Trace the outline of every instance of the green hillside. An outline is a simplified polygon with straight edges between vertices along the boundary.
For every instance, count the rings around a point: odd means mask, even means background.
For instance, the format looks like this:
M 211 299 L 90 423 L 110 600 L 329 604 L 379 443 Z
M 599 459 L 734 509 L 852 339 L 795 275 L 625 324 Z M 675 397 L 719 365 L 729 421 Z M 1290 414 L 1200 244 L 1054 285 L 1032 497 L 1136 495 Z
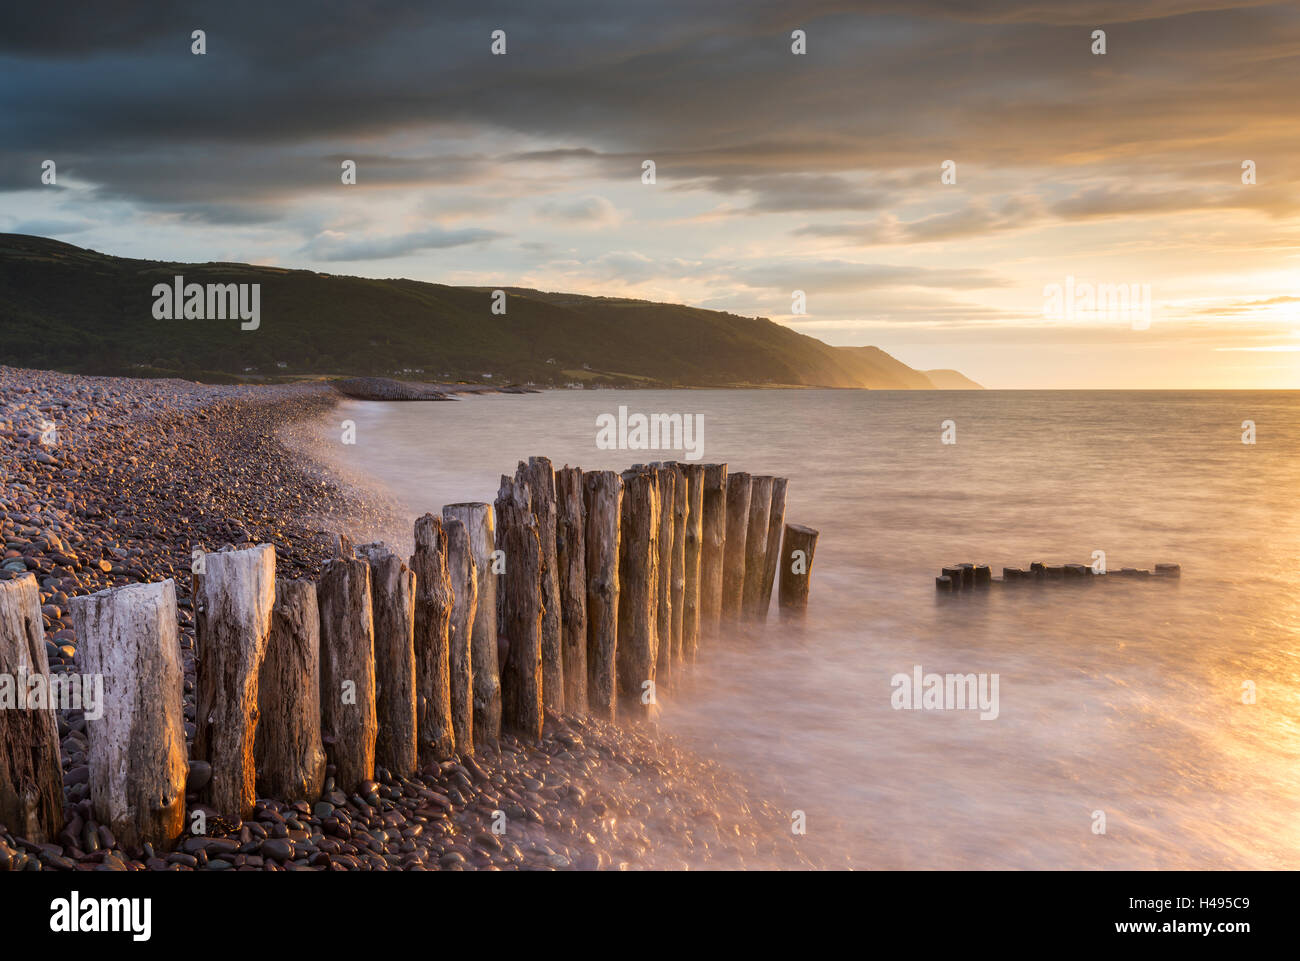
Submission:
M 491 313 L 491 290 L 394 279 L 378 280 L 232 263 L 185 264 L 117 258 L 39 237 L 0 233 L 0 364 L 91 374 L 186 377 L 203 381 L 345 375 L 382 375 L 416 379 L 508 383 L 668 386 L 794 385 L 834 387 L 930 388 L 929 379 L 874 347 L 838 348 L 766 320 L 676 305 L 509 288 L 505 315 Z M 155 319 L 153 287 L 181 274 L 187 284 L 261 284 L 260 327 L 243 332 L 238 320 Z

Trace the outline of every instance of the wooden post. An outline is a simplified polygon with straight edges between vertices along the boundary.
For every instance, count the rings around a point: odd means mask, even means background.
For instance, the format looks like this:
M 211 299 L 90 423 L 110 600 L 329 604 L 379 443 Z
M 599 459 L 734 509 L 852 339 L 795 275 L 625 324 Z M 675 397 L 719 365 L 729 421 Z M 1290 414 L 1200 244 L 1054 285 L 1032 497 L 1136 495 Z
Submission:
M 746 556 L 746 543 L 752 483 L 751 475 L 744 472 L 729 474 L 726 499 L 726 525 L 721 613 L 723 618 L 734 618 L 739 617 L 743 604 Z
M 634 719 L 648 717 L 649 710 L 647 682 L 654 683 L 657 649 L 658 576 L 660 503 L 656 476 L 652 471 L 629 470 L 623 473 L 624 494 L 622 503 L 619 560 L 619 579 L 620 585 L 617 653 L 619 715 Z
M 750 505 L 746 531 L 745 566 L 742 607 L 745 617 L 752 619 L 761 619 L 760 602 L 766 569 L 766 548 L 774 478 L 769 475 L 752 476 Z
M 471 660 L 473 676 L 473 733 L 476 745 L 481 748 L 496 745 L 500 733 L 501 719 L 501 704 L 497 628 L 497 594 L 498 574 L 494 565 L 495 539 L 493 506 L 483 502 L 450 504 L 443 508 L 444 520 L 460 520 L 466 527 L 478 577 L 478 605 L 471 642 Z
M 321 682 L 322 738 L 336 769 L 336 783 L 345 792 L 355 791 L 361 783 L 374 778 L 377 729 L 373 617 L 368 562 L 360 559 L 336 558 L 325 562 L 317 585 L 318 605 L 321 634 Z
M 50 678 L 39 591 L 36 578 L 30 574 L 0 582 L 0 675 L 11 679 L 13 700 L 0 709 L 0 821 L 13 834 L 39 844 L 51 842 L 63 827 L 63 785 L 56 711 L 57 704 L 48 695 L 42 703 L 29 696 L 29 679 L 39 677 L 47 696 Z
M 565 710 L 559 579 L 556 538 L 557 516 L 555 479 L 552 462 L 547 457 L 530 457 L 527 465 L 519 464 L 530 491 L 533 513 L 537 520 L 541 557 L 541 583 L 542 619 L 541 626 L 542 694 L 544 710 L 558 714 Z
M 205 554 L 202 586 L 205 617 L 204 638 L 196 667 L 197 692 L 195 714 L 194 757 L 210 762 L 213 776 L 200 793 L 202 800 L 226 816 L 250 819 L 256 799 L 255 733 L 258 721 L 258 681 L 270 634 L 275 595 L 275 550 L 270 544 L 248 549 Z
M 765 621 L 769 613 L 773 586 L 780 555 L 780 545 L 784 524 L 785 506 L 788 483 L 788 478 L 776 477 L 773 483 L 771 502 L 767 531 L 767 540 L 765 552 L 765 567 L 761 592 L 756 613 L 759 619 Z
M 728 465 L 724 464 L 704 465 L 702 485 L 702 547 L 700 567 L 700 637 L 715 637 L 719 634 L 724 578 L 724 559 L 726 540 Z
M 671 577 L 671 602 L 672 624 L 671 632 L 672 660 L 676 666 L 683 663 L 685 611 L 685 595 L 686 531 L 688 512 L 688 492 L 686 475 L 680 464 L 672 464 L 674 484 L 671 567 L 661 567 L 662 574 Z
M 696 464 L 681 464 L 686 491 L 686 513 L 683 531 L 683 559 L 684 563 L 683 612 L 681 640 L 681 659 L 683 663 L 692 663 L 695 659 L 700 630 L 701 608 L 701 553 L 703 533 L 703 490 L 704 466 Z
M 807 605 L 814 554 L 819 531 L 801 525 L 785 524 L 780 564 L 779 601 L 780 612 L 783 617 L 804 615 Z
M 455 752 L 456 742 L 452 717 L 450 675 L 450 627 L 454 602 L 452 582 L 448 570 L 448 545 L 442 520 L 435 515 L 426 514 L 415 520 L 415 551 L 411 559 L 411 567 L 415 574 L 416 588 L 414 648 L 415 660 L 417 733 L 417 756 L 419 765 L 423 768 L 451 758 Z
M 674 544 L 676 485 L 677 476 L 671 466 L 662 464 L 652 465 L 660 500 L 657 537 L 658 552 L 656 562 L 657 571 L 656 654 L 655 682 L 668 690 L 672 682 L 673 638 L 672 632 L 674 617 L 672 579 Z
M 478 576 L 467 528 L 460 520 L 444 520 L 443 526 L 448 548 L 448 566 L 454 599 L 449 626 L 449 655 L 451 715 L 456 751 L 462 756 L 474 755 L 473 724 L 473 686 L 472 633 L 477 616 L 478 594 L 477 586 Z
M 529 741 L 539 741 L 543 724 L 541 626 L 542 618 L 541 543 L 524 467 L 520 465 L 514 479 L 503 475 L 495 506 L 502 548 L 505 553 L 505 571 L 500 582 L 501 592 L 499 633 L 507 641 L 506 660 L 502 673 L 502 727 Z
M 258 701 L 260 714 L 255 741 L 258 792 L 262 797 L 313 802 L 319 798 L 324 785 L 326 761 L 320 730 L 320 631 L 316 586 L 309 580 L 276 580 L 269 641 L 259 678 Z
M 583 474 L 585 525 L 584 538 L 586 578 L 588 698 L 588 711 L 594 715 L 607 720 L 614 719 L 617 702 L 616 666 L 620 599 L 619 559 L 621 544 L 621 514 L 623 495 L 623 483 L 620 475 L 612 471 L 594 471 Z
M 415 576 L 405 563 L 383 544 L 366 544 L 357 550 L 369 562 L 374 626 L 377 734 L 375 762 L 396 776 L 409 777 L 417 770 L 417 674 L 414 640 Z
M 149 843 L 159 848 L 169 848 L 185 828 L 185 786 L 188 770 L 183 708 L 183 667 L 178 635 L 174 582 L 170 579 L 157 583 L 129 585 L 71 599 L 70 605 L 80 645 L 76 657 L 87 676 L 103 677 L 102 716 L 87 719 L 90 795 L 96 820 L 109 828 L 120 844 L 129 849 Z
M 585 516 L 582 473 L 579 469 L 566 467 L 556 472 L 557 517 L 556 534 L 557 571 L 559 577 L 565 707 L 570 714 L 584 714 L 587 710 L 587 586 L 585 552 Z

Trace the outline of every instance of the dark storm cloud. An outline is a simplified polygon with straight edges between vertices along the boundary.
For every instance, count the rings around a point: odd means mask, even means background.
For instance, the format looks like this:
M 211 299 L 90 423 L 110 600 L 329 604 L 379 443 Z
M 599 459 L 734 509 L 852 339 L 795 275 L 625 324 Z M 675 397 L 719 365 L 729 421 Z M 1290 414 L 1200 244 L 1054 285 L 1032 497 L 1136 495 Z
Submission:
M 256 3 L 235 1 L 221 5 L 124 3 L 101 9 L 52 5 L 37 17 L 15 18 L 0 35 L 0 140 L 14 156 L 53 156 L 105 198 L 135 202 L 186 217 L 245 223 L 282 217 L 290 199 L 338 182 L 338 159 L 364 153 L 357 185 L 430 185 L 477 182 L 514 163 L 585 163 L 605 176 L 638 177 L 642 158 L 655 158 L 662 183 L 741 195 L 750 213 L 879 208 L 887 198 L 840 175 L 866 169 L 884 175 L 954 157 L 987 165 L 1139 162 L 1176 167 L 1196 145 L 1236 135 L 1281 172 L 1298 169 L 1288 130 L 1262 121 L 1292 113 L 1293 49 L 1300 36 L 1295 8 L 1232 2 L 1076 3 L 923 1 L 882 3 L 661 0 L 652 6 L 604 3 Z M 506 131 L 550 142 L 554 147 L 494 157 L 461 150 L 460 138 Z M 374 147 L 385 138 L 403 138 L 434 147 L 410 159 Z M 1088 54 L 1088 32 L 1099 24 L 1110 31 L 1107 58 Z M 809 55 L 791 56 L 789 31 L 808 30 Z M 489 33 L 507 29 L 508 55 L 489 55 Z M 0 173 L 0 190 L 26 184 L 26 169 Z M 207 31 L 207 56 L 190 54 L 190 32 Z

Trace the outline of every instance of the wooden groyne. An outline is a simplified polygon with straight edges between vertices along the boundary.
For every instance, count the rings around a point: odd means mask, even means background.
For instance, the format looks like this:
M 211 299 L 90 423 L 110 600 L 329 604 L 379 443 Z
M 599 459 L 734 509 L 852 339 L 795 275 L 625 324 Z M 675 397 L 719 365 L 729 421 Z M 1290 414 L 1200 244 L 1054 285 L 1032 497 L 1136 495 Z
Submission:
M 728 472 L 727 465 L 655 463 L 617 472 L 554 468 L 548 459 L 534 456 L 502 480 L 494 503 L 455 503 L 415 521 L 413 556 L 405 561 L 381 543 L 355 547 L 342 535 L 315 580 L 277 580 L 273 545 L 200 553 L 195 572 L 197 732 L 187 761 L 176 596 L 173 581 L 129 585 L 71 599 L 83 670 L 105 677 L 105 709 L 97 719 L 87 715 L 90 796 L 97 820 L 132 847 L 170 848 L 185 831 L 187 776 L 191 795 L 226 818 L 248 818 L 259 793 L 293 801 L 317 801 L 330 772 L 341 791 L 355 792 L 374 779 L 377 765 L 402 775 L 494 747 L 503 729 L 535 742 L 546 715 L 583 714 L 635 722 L 654 716 L 660 691 L 678 683 L 729 622 L 765 620 L 775 585 L 782 617 L 800 617 L 806 609 L 817 530 L 785 523 L 786 479 Z M 54 837 L 62 828 L 63 792 L 55 711 L 49 703 L 0 712 L 0 820 L 37 842 Z M 0 674 L 48 675 L 38 590 L 30 576 L 0 582 Z
M 1041 562 L 1033 562 L 1026 568 L 1003 567 L 1001 577 L 993 577 L 990 566 L 965 563 L 944 567 L 934 581 L 938 593 L 956 594 L 1005 586 L 1059 583 L 1085 584 L 1105 580 L 1154 578 L 1177 579 L 1182 575 L 1180 565 L 1171 563 L 1157 563 L 1153 570 L 1147 569 L 1124 568 L 1109 570 L 1092 565 L 1080 564 L 1048 565 Z

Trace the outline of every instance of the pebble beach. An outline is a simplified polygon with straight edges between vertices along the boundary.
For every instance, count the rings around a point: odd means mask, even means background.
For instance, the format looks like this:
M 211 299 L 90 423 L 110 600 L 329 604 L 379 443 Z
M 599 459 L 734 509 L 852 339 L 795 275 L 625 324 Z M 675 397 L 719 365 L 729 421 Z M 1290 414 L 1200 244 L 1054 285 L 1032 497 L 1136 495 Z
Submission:
M 66 826 L 55 842 L 38 845 L 0 825 L 0 870 L 237 870 L 371 871 L 386 870 L 733 869 L 756 863 L 811 867 L 791 836 L 789 812 L 769 799 L 754 797 L 737 773 L 683 748 L 650 724 L 632 729 L 585 718 L 548 718 L 539 745 L 504 736 L 496 750 L 447 761 L 404 779 L 382 770 L 350 796 L 336 789 L 331 776 L 320 801 L 261 797 L 250 821 L 231 821 L 208 809 L 206 835 L 185 836 L 173 850 L 124 850 L 106 826 L 95 823 L 88 793 L 86 718 L 71 709 L 59 715 Z M 285 441 L 285 436 L 328 415 L 340 395 L 327 385 L 209 386 L 183 381 L 88 377 L 0 367 L 0 580 L 33 574 L 39 583 L 50 672 L 78 672 L 77 638 L 68 609 L 68 598 L 126 584 L 175 579 L 184 663 L 187 743 L 194 738 L 194 633 L 189 566 L 192 550 L 275 544 L 279 577 L 313 577 L 330 552 L 333 532 L 390 524 L 389 507 Z M 195 793 L 211 774 L 205 761 L 191 760 L 187 787 L 190 813 L 198 809 Z M 506 833 L 492 830 L 505 814 Z

